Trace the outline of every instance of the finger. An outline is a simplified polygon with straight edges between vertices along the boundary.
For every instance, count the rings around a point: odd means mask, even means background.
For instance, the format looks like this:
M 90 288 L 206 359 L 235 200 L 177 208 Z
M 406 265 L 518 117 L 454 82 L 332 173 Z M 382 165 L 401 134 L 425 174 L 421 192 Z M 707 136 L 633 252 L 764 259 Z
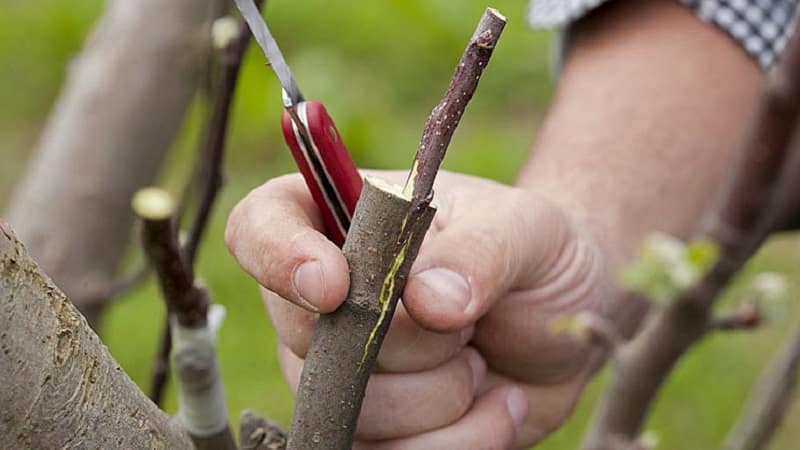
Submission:
M 384 373 L 373 374 L 367 387 L 356 434 L 361 439 L 390 439 L 422 433 L 453 423 L 468 410 L 486 374 L 485 362 L 474 349 L 467 347 L 461 353 L 444 364 L 431 370 L 404 374 Z M 285 347 L 281 347 L 279 354 L 284 375 L 294 393 L 297 389 L 303 362 Z
M 319 213 L 300 175 L 295 174 L 274 179 L 249 193 L 234 209 L 229 218 L 225 234 L 226 244 L 241 266 L 264 286 L 290 301 L 312 311 L 331 312 L 344 300 L 349 284 L 348 265 L 340 249 L 320 232 L 323 228 Z
M 439 365 L 450 359 L 464 347 L 474 333 L 474 326 L 455 333 L 437 333 L 421 328 L 411 318 L 400 303 L 391 322 L 389 330 L 378 355 L 377 370 L 392 372 L 414 372 L 430 369 Z M 306 354 L 318 322 L 318 315 L 285 301 L 270 291 L 262 290 L 262 296 L 280 343 L 286 346 L 298 357 L 304 358 Z
M 483 181 L 480 189 L 464 188 L 446 198 L 449 214 L 440 231 L 425 241 L 415 264 L 404 293 L 403 301 L 412 316 L 423 326 L 438 331 L 454 331 L 473 323 L 487 311 L 499 297 L 511 290 L 528 288 L 545 278 L 558 268 L 558 264 L 574 235 L 571 228 L 559 210 L 530 192 Z
M 493 389 L 481 395 L 467 414 L 451 425 L 408 438 L 377 442 L 357 442 L 353 450 L 407 450 L 452 449 L 501 450 L 511 448 L 519 426 L 524 422 L 528 406 L 527 399 L 521 389 L 511 386 L 506 386 Z

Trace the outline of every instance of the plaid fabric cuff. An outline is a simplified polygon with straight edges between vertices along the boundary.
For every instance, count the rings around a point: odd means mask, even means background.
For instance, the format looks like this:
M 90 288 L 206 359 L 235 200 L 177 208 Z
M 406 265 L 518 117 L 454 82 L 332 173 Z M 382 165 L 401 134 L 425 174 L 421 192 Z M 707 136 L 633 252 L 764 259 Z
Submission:
M 747 52 L 754 57 L 763 68 L 769 68 L 780 54 L 794 28 L 798 0 L 679 0 L 690 8 L 702 19 L 717 26 L 729 34 L 744 47 Z M 535 28 L 565 27 L 607 0 L 531 0 L 528 15 L 530 25 Z

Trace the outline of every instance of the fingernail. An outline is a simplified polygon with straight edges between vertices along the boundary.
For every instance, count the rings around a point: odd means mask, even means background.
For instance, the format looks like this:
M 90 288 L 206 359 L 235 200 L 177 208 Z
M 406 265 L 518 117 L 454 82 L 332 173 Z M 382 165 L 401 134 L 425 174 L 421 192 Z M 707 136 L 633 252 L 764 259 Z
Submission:
M 466 280 L 459 274 L 449 269 L 443 268 L 431 268 L 417 274 L 413 277 L 428 287 L 438 297 L 444 302 L 454 306 L 463 312 L 469 304 L 471 295 L 470 287 Z
M 321 301 L 325 291 L 325 285 L 321 263 L 318 261 L 314 260 L 303 263 L 296 268 L 293 274 L 293 281 L 294 287 L 300 297 L 300 299 L 304 306 L 313 311 L 318 311 L 317 303 Z
M 486 373 L 486 366 L 483 360 L 477 351 L 471 350 L 467 355 L 467 361 L 472 371 L 473 379 L 473 392 L 477 394 L 484 381 Z
M 507 394 L 507 409 L 516 427 L 518 428 L 523 424 L 528 412 L 528 405 L 527 398 L 523 391 L 516 387 L 512 387 Z

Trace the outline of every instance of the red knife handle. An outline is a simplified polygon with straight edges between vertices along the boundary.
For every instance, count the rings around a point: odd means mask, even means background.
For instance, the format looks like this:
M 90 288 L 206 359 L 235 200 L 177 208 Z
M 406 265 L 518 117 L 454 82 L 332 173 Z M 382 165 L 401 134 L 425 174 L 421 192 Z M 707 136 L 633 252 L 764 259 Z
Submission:
M 315 202 L 319 208 L 326 228 L 326 233 L 332 241 L 341 246 L 344 241 L 363 183 L 354 163 L 331 118 L 321 103 L 308 100 L 295 106 L 297 114 L 306 132 L 302 133 L 287 111 L 283 111 L 282 126 L 284 137 L 303 176 Z

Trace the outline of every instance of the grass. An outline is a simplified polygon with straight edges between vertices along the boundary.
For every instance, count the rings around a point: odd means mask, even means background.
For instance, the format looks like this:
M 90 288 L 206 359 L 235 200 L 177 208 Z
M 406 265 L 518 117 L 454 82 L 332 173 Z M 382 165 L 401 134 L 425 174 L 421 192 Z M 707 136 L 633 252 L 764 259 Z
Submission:
M 485 3 L 479 1 L 417 0 L 360 3 L 356 9 L 343 2 L 308 0 L 301 2 L 271 2 L 268 14 L 273 29 L 307 97 L 324 100 L 360 167 L 407 169 L 429 110 L 437 101 Z M 268 178 L 293 170 L 293 163 L 283 145 L 278 125 L 280 106 L 277 83 L 255 48 L 250 48 L 234 108 L 226 184 L 199 255 L 199 274 L 207 282 L 214 300 L 227 306 L 229 316 L 220 334 L 220 353 L 230 411 L 255 408 L 286 424 L 291 416 L 292 400 L 277 365 L 274 334 L 261 304 L 256 283 L 238 268 L 222 244 L 225 217 L 239 198 Z M 0 205 L 4 204 L 35 142 L 70 61 L 75 56 L 104 3 L 99 0 L 9 0 L 0 12 L 0 130 Z M 494 3 L 511 21 L 477 94 L 455 138 L 444 168 L 509 182 L 523 160 L 553 89 L 548 62 L 551 34 L 529 31 L 524 24 L 524 1 L 499 0 Z M 734 419 L 752 383 L 794 321 L 783 317 L 756 332 L 715 336 L 703 341 L 679 366 L 662 393 L 647 427 L 661 435 L 661 449 L 705 449 L 717 447 Z M 152 281 L 122 297 L 111 307 L 101 329 L 102 337 L 128 374 L 145 387 L 164 313 Z M 175 193 L 184 183 L 204 109 L 199 103 L 192 108 L 159 182 Z M 769 270 L 788 273 L 800 281 L 800 256 L 796 239 L 784 237 L 774 241 L 751 263 L 739 284 L 757 271 Z M 570 421 L 540 447 L 546 449 L 574 448 L 578 443 L 607 374 L 594 380 Z M 800 431 L 785 426 L 771 448 L 795 448 Z M 174 391 L 169 390 L 167 410 L 175 411 Z M 797 305 L 791 305 L 784 317 L 796 317 Z M 800 420 L 800 411 L 795 408 L 788 420 Z M 728 304 L 737 300 L 734 286 Z

